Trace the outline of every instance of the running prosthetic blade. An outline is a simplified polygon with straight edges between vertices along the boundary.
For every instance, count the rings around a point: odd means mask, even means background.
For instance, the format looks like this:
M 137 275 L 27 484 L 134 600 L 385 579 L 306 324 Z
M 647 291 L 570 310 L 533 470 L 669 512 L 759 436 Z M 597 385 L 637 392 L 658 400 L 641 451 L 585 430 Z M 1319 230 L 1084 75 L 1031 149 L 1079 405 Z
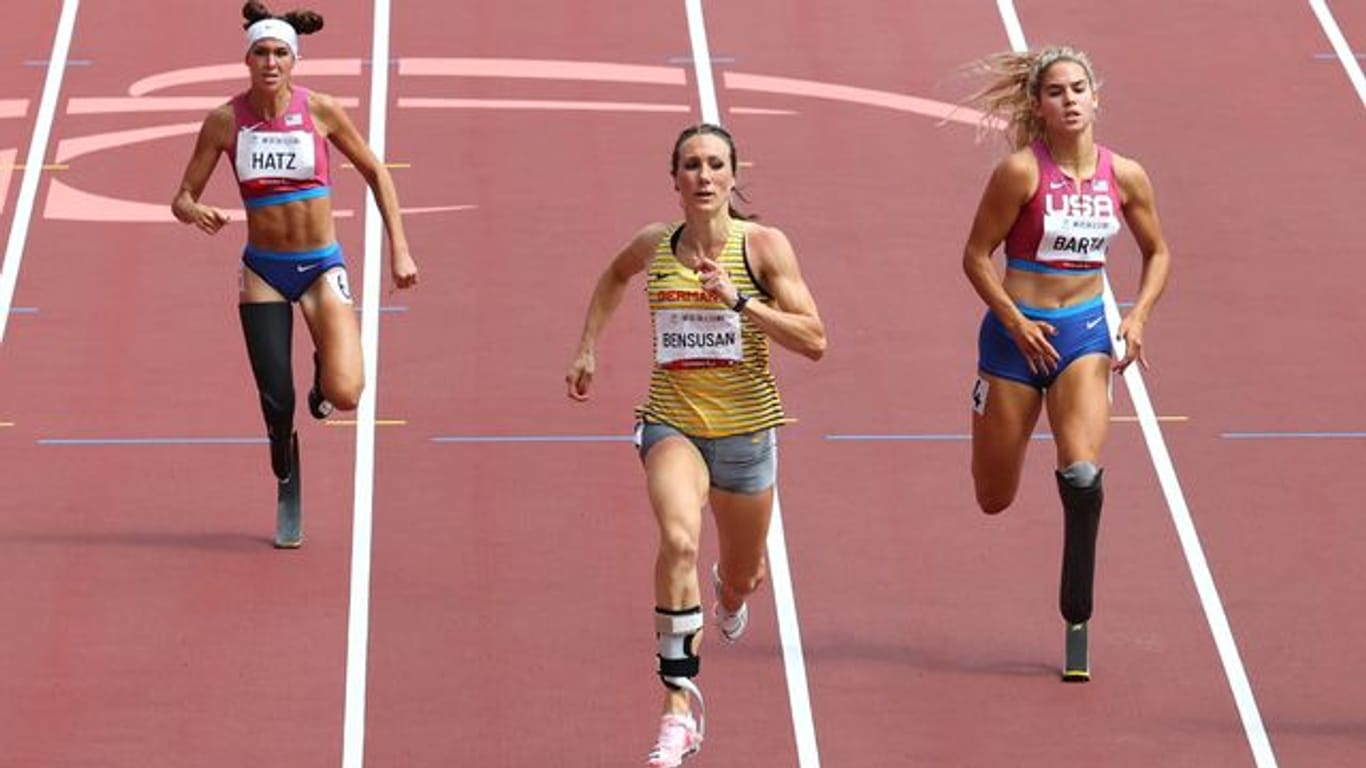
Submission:
M 291 440 L 291 448 L 292 470 L 287 478 L 278 482 L 277 521 L 273 543 L 276 548 L 287 549 L 296 549 L 302 546 L 301 473 L 299 458 L 298 438 L 296 433 Z
M 1086 682 L 1090 680 L 1088 637 L 1088 623 L 1079 623 L 1066 625 L 1065 658 L 1062 674 L 1062 681 L 1071 683 Z

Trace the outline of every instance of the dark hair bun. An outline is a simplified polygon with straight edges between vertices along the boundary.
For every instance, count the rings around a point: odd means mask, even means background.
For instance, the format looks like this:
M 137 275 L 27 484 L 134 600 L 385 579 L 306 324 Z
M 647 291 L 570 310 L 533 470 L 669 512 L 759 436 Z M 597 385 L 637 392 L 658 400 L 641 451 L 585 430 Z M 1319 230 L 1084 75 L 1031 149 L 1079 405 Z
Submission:
M 324 25 L 324 19 L 320 14 L 309 10 L 297 10 L 284 14 L 281 18 L 288 23 L 301 35 L 311 34 L 322 29 Z
M 296 10 L 277 16 L 260 0 L 249 0 L 244 5 L 242 11 L 245 22 L 243 26 L 247 28 L 257 22 L 265 19 L 278 18 L 293 27 L 298 34 L 303 35 L 311 34 L 322 29 L 324 25 L 324 18 L 319 14 L 310 10 Z
M 274 17 L 267 6 L 258 0 L 249 0 L 244 5 L 242 9 L 242 13 L 245 20 L 244 29 L 261 20 Z

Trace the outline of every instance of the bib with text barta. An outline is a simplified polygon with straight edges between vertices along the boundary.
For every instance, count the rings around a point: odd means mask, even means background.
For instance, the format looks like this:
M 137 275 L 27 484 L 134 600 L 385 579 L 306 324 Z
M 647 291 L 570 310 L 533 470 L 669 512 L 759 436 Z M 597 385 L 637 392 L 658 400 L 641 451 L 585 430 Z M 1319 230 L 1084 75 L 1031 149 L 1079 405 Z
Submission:
M 655 312 L 655 344 L 657 365 L 668 368 L 714 367 L 732 365 L 743 360 L 740 314 L 728 309 L 662 309 Z
M 269 178 L 300 180 L 312 179 L 315 175 L 315 144 L 313 135 L 306 131 L 274 132 L 243 130 L 238 135 L 235 164 L 239 180 L 246 181 Z
M 1121 229 L 1113 198 L 1106 194 L 1059 193 L 1050 190 L 1045 193 L 1043 231 L 1036 258 L 1040 262 L 1069 262 L 1091 264 L 1099 267 L 1105 264 L 1109 240 Z

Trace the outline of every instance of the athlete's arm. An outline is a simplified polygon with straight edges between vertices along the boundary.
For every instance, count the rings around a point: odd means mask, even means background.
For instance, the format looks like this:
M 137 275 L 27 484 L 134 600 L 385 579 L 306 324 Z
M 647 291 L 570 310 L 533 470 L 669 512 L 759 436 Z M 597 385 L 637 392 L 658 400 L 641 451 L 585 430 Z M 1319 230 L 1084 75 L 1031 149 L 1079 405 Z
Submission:
M 233 127 L 233 117 L 230 105 L 225 105 L 210 112 L 201 126 L 195 146 L 179 187 L 172 201 L 171 210 L 177 220 L 192 225 L 209 234 L 216 234 L 230 218 L 221 209 L 198 202 L 216 165 L 219 154 L 226 149 Z
M 1162 233 L 1156 210 L 1154 190 L 1148 176 L 1140 164 L 1130 159 L 1114 156 L 1114 170 L 1121 192 L 1123 213 L 1141 253 L 1143 262 L 1139 291 L 1133 307 L 1121 323 L 1118 334 L 1126 343 L 1124 358 L 1113 365 L 1116 371 L 1121 371 L 1136 359 L 1145 370 L 1148 364 L 1143 347 L 1143 332 L 1151 312 L 1165 288 L 1170 270 L 1170 253 Z
M 587 400 L 596 366 L 595 359 L 597 339 L 620 303 L 631 278 L 645 269 L 654 252 L 656 245 L 668 230 L 665 224 L 651 224 L 640 231 L 621 249 L 598 278 L 589 303 L 579 345 L 565 378 L 568 385 L 568 396 L 576 400 Z
M 1007 293 L 991 261 L 993 252 L 1005 239 L 1024 205 L 1028 202 L 1038 182 L 1037 162 L 1029 151 L 1018 151 L 1004 159 L 995 169 L 982 196 L 964 249 L 963 269 L 973 288 L 1009 332 L 1035 374 L 1055 370 L 1060 357 L 1048 339 L 1057 332 L 1052 325 L 1042 321 L 1033 321 L 1023 315 Z
M 396 188 L 388 169 L 379 161 L 335 98 L 312 91 L 309 95 L 309 107 L 317 122 L 323 126 L 327 137 L 357 169 L 374 195 L 385 227 L 391 254 L 391 275 L 396 288 L 409 288 L 418 282 L 418 269 L 410 253 L 402 223 Z
M 802 276 L 794 250 L 785 234 L 777 228 L 751 224 L 747 234 L 751 262 L 763 287 L 774 300 L 771 305 L 756 301 L 748 301 L 741 311 L 776 343 L 813 360 L 820 360 L 827 348 L 826 332 L 814 299 Z M 702 272 L 705 286 L 729 305 L 734 305 L 738 299 L 738 293 L 719 267 L 714 261 L 702 260 Z M 714 286 L 707 283 L 714 277 Z

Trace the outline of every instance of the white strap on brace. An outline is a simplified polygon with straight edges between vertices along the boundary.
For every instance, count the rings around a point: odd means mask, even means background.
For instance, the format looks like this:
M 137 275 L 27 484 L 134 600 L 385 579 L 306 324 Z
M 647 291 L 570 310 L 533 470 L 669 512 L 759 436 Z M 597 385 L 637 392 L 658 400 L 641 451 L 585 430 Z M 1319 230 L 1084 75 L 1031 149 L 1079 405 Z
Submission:
M 667 649 L 670 658 L 682 658 L 686 652 L 684 646 L 688 637 L 702 630 L 704 626 L 704 617 L 702 611 L 698 610 L 678 615 L 667 614 L 655 611 L 655 629 L 659 636 L 661 652 Z M 705 702 L 699 687 L 690 678 L 662 676 L 664 682 L 683 690 L 696 701 L 696 718 L 699 737 L 705 734 Z

